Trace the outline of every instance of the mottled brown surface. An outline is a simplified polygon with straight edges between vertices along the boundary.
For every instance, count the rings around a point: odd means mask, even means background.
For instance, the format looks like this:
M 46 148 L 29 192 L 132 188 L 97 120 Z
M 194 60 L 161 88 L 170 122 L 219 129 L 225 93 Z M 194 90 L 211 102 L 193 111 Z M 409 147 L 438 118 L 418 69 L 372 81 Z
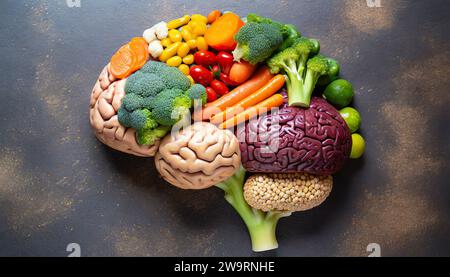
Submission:
M 80 243 L 82 255 L 169 256 L 252 255 L 245 226 L 224 199 L 222 192 L 213 188 L 200 191 L 183 191 L 170 186 L 159 178 L 151 158 L 140 158 L 120 153 L 102 145 L 93 135 L 89 122 L 89 93 L 99 73 L 117 48 L 155 23 L 193 12 L 205 13 L 214 8 L 232 10 L 244 15 L 248 12 L 256 12 L 297 25 L 304 35 L 319 38 L 324 52 L 341 62 L 342 74 L 354 84 L 356 96 L 354 104 L 360 111 L 363 119 L 362 132 L 367 142 L 367 152 L 362 160 L 352 162 L 340 173 L 334 176 L 333 192 L 323 205 L 308 212 L 298 213 L 280 221 L 278 229 L 280 248 L 264 255 L 324 256 L 367 255 L 366 246 L 371 242 L 380 243 L 382 255 L 450 255 L 450 230 L 449 145 L 450 36 L 448 31 L 450 6 L 446 0 L 419 1 L 381 0 L 381 8 L 369 8 L 364 0 L 279 1 L 277 5 L 270 1 L 225 1 L 219 4 L 202 1 L 128 1 L 126 5 L 117 0 L 82 1 L 82 8 L 68 8 L 64 1 L 1 1 L 0 8 L 2 59 L 2 98 L 0 108 L 0 255 L 67 255 L 66 246 L 72 242 Z

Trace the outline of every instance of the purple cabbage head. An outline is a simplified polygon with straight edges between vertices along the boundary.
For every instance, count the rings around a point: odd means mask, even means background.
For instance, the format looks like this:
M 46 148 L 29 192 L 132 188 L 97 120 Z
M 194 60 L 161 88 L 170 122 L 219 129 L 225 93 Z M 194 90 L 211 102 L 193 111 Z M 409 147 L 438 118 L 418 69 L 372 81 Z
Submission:
M 345 122 L 336 109 L 325 100 L 314 96 L 311 102 L 310 108 L 306 109 L 284 105 L 278 111 L 251 120 L 237 129 L 237 135 L 239 140 L 243 166 L 250 172 L 303 172 L 320 175 L 328 175 L 339 171 L 347 160 L 351 149 L 351 133 Z

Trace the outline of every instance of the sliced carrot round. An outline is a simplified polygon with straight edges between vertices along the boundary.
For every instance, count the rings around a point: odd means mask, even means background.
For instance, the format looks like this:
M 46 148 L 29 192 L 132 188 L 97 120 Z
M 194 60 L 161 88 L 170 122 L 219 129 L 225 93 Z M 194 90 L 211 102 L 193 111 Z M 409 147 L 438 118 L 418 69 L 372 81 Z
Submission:
M 123 79 L 131 74 L 136 63 L 136 55 L 131 49 L 129 44 L 126 44 L 119 49 L 111 58 L 110 66 L 111 74 L 115 77 L 119 79 Z
M 131 40 L 129 44 L 131 49 L 136 55 L 137 59 L 135 64 L 133 68 L 133 72 L 143 67 L 148 60 L 149 56 L 148 49 L 148 45 L 143 37 L 136 37 Z

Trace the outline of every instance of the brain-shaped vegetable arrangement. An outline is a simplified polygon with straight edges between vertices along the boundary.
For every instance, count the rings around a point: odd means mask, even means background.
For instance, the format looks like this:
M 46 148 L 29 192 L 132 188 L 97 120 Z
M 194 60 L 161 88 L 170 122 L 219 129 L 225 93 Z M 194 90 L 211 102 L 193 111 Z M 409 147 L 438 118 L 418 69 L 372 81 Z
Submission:
M 333 188 L 332 174 L 338 172 L 350 158 L 359 158 L 365 150 L 364 138 L 355 132 L 360 128 L 361 119 L 357 110 L 349 106 L 353 97 L 353 86 L 347 81 L 339 78 L 340 66 L 337 61 L 319 53 L 320 45 L 317 40 L 303 37 L 294 25 L 279 22 L 250 13 L 243 18 L 231 12 L 223 13 L 217 10 L 205 16 L 199 14 L 187 15 L 167 22 L 163 21 L 144 31 L 142 37 L 136 37 L 118 49 L 100 75 L 91 94 L 90 121 L 98 139 L 114 149 L 134 155 L 154 158 L 155 165 L 162 178 L 170 184 L 182 189 L 204 189 L 214 186 L 225 191 L 225 198 L 236 210 L 247 226 L 254 251 L 264 251 L 278 247 L 275 232 L 279 218 L 289 216 L 292 212 L 309 210 L 323 203 Z

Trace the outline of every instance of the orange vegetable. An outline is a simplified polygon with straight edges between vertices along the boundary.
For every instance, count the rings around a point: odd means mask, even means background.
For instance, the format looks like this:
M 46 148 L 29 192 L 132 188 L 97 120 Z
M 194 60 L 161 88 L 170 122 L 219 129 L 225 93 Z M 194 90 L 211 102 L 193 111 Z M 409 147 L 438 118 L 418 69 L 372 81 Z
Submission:
M 208 21 L 209 24 L 213 23 L 218 18 L 221 16 L 221 12 L 219 10 L 215 10 L 211 12 L 210 12 L 207 17 Z
M 257 116 L 268 112 L 272 108 L 281 106 L 283 103 L 283 96 L 280 94 L 275 94 L 265 100 L 254 106 L 253 106 L 231 118 L 219 125 L 219 128 L 224 129 L 233 127 L 250 119 Z
M 137 60 L 133 69 L 133 72 L 139 69 L 144 66 L 148 59 L 149 58 L 148 45 L 144 38 L 140 37 L 136 37 L 131 40 L 129 44 L 132 51 L 136 54 Z
M 230 69 L 229 78 L 233 81 L 240 84 L 244 82 L 252 75 L 256 68 L 256 66 L 244 61 L 240 62 L 235 62 Z
M 143 37 L 135 37 L 128 43 L 124 45 L 115 53 L 111 59 L 110 67 L 111 73 L 113 76 L 119 79 L 122 79 L 127 77 L 142 67 L 147 61 L 149 57 L 148 49 L 148 45 Z
M 226 13 L 215 20 L 211 25 L 206 31 L 204 37 L 208 45 L 215 49 L 219 51 L 233 51 L 237 43 L 234 39 L 235 35 L 244 24 L 244 23 L 239 16 L 233 13 Z
M 135 65 L 137 57 L 135 53 L 131 49 L 129 44 L 126 44 L 119 49 L 112 57 L 110 63 L 110 70 L 112 75 L 116 78 L 121 79 L 125 78 L 131 74 Z
M 207 104 L 202 114 L 202 120 L 209 120 L 212 115 L 219 113 L 227 108 L 232 106 L 253 93 L 266 84 L 273 76 L 267 67 L 263 65 L 249 80 L 235 88 L 230 92 L 216 100 Z
M 218 124 L 232 117 L 250 107 L 254 106 L 268 98 L 274 94 L 284 86 L 285 82 L 285 76 L 279 74 L 274 77 L 262 87 L 256 91 L 233 106 L 228 108 L 222 112 L 216 115 L 211 118 L 210 122 L 214 124 Z

